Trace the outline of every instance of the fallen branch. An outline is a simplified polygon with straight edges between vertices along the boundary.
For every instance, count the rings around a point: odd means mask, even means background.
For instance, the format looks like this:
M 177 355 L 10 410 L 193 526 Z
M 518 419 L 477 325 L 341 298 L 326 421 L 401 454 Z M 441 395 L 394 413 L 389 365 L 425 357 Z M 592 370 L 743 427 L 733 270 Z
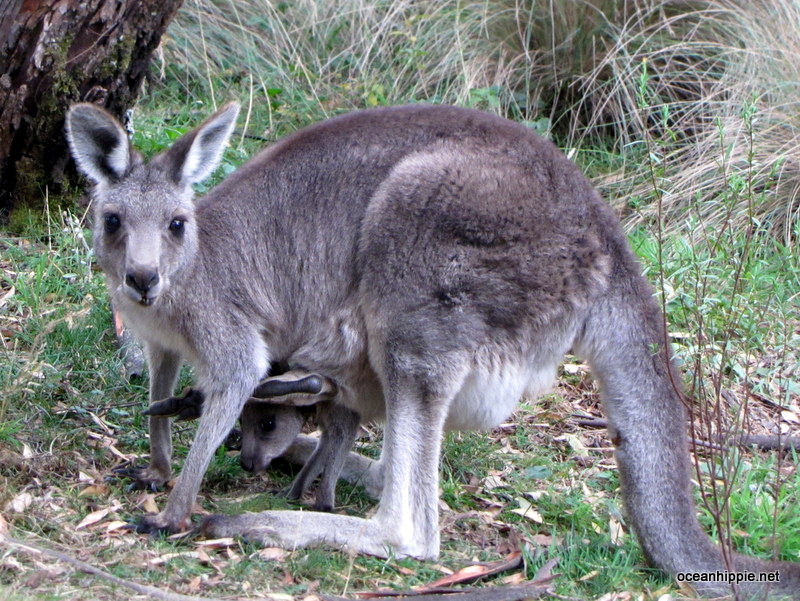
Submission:
M 9 547 L 27 552 L 31 554 L 47 556 L 70 565 L 83 572 L 96 576 L 120 586 L 130 589 L 139 594 L 143 594 L 161 601 L 215 601 L 209 598 L 185 595 L 162 590 L 152 586 L 140 584 L 122 579 L 78 559 L 57 551 L 46 548 L 30 543 L 19 541 L 10 537 L 0 534 L 0 545 L 4 544 Z
M 471 588 L 462 588 L 440 587 L 435 586 L 439 581 L 427 586 L 412 590 L 404 591 L 388 591 L 361 593 L 356 593 L 356 598 L 374 601 L 401 601 L 406 598 L 415 601 L 523 601 L 536 599 L 549 592 L 550 585 L 557 575 L 552 573 L 553 568 L 558 564 L 558 557 L 546 562 L 537 572 L 533 580 L 521 585 L 503 587 Z M 518 567 L 522 561 L 520 552 L 514 552 L 503 560 L 486 565 L 491 566 L 492 574 L 499 573 L 501 566 L 509 566 Z M 352 601 L 346 598 L 324 595 L 320 595 L 323 601 Z
M 526 585 L 503 587 L 471 588 L 461 589 L 446 588 L 434 590 L 421 594 L 411 591 L 398 592 L 379 597 L 372 597 L 370 601 L 400 601 L 405 598 L 414 601 L 523 601 L 531 599 L 536 599 L 548 592 L 549 583 L 532 583 Z M 321 595 L 322 601 L 352 601 L 350 599 L 325 595 Z
M 758 435 L 749 434 L 734 438 L 739 445 L 748 447 L 755 446 L 763 450 L 800 450 L 800 437 L 796 437 L 773 435 Z
M 762 450 L 800 450 L 800 437 L 796 437 L 776 435 L 758 435 L 752 434 L 740 433 L 732 435 L 729 440 L 743 447 L 756 447 Z M 607 420 L 585 415 L 575 414 L 572 416 L 577 426 L 592 428 L 608 428 Z M 690 441 L 699 446 L 720 450 L 724 450 L 720 445 L 706 441 L 693 439 L 695 440 Z

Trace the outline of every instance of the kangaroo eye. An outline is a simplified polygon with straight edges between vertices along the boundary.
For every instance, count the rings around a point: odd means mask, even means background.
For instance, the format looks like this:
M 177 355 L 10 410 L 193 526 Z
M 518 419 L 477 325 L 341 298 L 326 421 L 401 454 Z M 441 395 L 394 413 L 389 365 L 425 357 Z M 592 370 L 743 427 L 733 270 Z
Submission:
M 118 215 L 114 214 L 108 214 L 104 216 L 104 226 L 106 234 L 114 234 L 119 228 L 121 224 L 121 221 Z
M 172 234 L 178 236 L 183 234 L 185 221 L 182 219 L 176 218 L 171 221 L 169 225 L 169 229 Z
M 262 434 L 266 434 L 270 433 L 275 430 L 276 425 L 274 417 L 270 417 L 265 419 L 260 422 L 259 426 Z

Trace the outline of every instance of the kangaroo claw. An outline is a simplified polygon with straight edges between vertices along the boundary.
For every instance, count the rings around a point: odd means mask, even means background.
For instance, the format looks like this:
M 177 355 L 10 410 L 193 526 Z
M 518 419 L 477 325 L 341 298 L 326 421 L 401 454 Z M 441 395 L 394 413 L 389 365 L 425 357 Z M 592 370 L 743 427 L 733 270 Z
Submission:
M 184 389 L 181 395 L 169 397 L 152 403 L 148 408 L 143 411 L 143 415 L 165 417 L 176 417 L 178 421 L 188 421 L 197 419 L 201 416 L 205 395 L 201 390 L 188 387 Z

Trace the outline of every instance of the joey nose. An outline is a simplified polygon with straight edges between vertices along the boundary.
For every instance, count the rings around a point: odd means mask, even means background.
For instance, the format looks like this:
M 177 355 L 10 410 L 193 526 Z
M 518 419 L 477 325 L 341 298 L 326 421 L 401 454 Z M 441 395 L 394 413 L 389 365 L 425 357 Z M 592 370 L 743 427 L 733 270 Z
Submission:
M 147 268 L 149 269 L 136 269 L 128 272 L 125 279 L 127 285 L 143 295 L 157 285 L 160 279 L 157 270 Z

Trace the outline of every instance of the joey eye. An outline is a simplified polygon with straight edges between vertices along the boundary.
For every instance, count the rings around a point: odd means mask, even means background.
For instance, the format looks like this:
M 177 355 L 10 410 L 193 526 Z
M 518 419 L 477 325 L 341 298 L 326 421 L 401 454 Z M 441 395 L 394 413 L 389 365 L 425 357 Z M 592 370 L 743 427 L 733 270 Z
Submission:
M 120 227 L 121 221 L 118 215 L 112 213 L 104 216 L 104 225 L 105 233 L 109 235 L 114 234 Z
M 274 417 L 270 417 L 265 419 L 264 419 L 259 423 L 259 427 L 261 434 L 268 434 L 275 430 L 276 424 Z
M 175 236 L 179 236 L 183 234 L 184 230 L 185 220 L 179 218 L 175 218 L 170 222 L 169 227 L 170 232 Z

